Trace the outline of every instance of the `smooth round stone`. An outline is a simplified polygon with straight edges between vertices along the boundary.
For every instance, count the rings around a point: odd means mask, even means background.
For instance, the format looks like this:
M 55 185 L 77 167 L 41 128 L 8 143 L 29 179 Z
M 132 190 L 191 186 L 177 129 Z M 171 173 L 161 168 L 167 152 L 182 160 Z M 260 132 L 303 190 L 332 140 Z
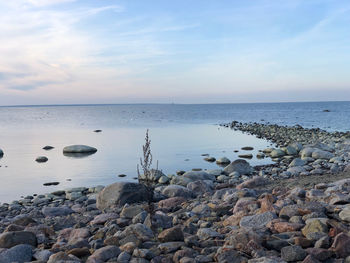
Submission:
M 217 165 L 218 164 L 229 164 L 231 162 L 227 157 L 223 157 L 216 160 Z
M 35 161 L 39 163 L 43 163 L 48 161 L 48 158 L 45 156 L 41 156 L 37 157 Z
M 85 145 L 70 145 L 72 146 L 68 146 L 64 147 L 63 152 L 66 153 L 93 153 L 97 152 L 97 149 L 93 147 Z

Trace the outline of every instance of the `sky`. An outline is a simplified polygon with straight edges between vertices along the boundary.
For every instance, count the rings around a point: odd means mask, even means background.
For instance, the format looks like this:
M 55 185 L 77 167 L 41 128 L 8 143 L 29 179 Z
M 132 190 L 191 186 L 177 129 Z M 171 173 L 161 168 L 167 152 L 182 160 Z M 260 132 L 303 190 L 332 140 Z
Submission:
M 14 0 L 8 1 L 0 0 L 0 105 L 135 103 L 221 103 L 350 100 L 350 0 L 175 0 Z

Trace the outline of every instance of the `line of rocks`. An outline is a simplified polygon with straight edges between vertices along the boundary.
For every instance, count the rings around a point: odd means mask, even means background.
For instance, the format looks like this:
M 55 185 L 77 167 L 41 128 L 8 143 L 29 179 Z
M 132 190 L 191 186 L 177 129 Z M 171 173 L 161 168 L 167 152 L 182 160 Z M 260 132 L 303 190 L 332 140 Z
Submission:
M 294 126 L 281 126 L 272 124 L 250 123 L 242 123 L 235 121 L 229 124 L 223 124 L 222 126 L 241 131 L 270 141 L 278 146 L 277 148 L 271 148 L 261 149 L 258 157 L 268 156 L 277 164 L 273 166 L 260 167 L 259 175 L 274 179 L 313 175 L 320 175 L 328 173 L 338 173 L 350 168 L 346 168 L 350 163 L 350 132 L 328 132 L 317 128 L 313 129 L 307 129 L 298 125 Z

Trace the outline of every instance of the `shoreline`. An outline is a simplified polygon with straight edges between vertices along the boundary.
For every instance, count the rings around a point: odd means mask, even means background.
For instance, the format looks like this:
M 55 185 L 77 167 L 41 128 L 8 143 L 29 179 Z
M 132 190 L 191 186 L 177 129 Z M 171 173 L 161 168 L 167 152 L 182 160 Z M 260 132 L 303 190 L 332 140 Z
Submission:
M 270 262 L 343 262 L 350 260 L 350 238 L 348 234 L 350 218 L 350 132 L 328 132 L 318 129 L 305 129 L 300 126 L 289 127 L 265 124 L 232 122 L 221 126 L 242 131 L 270 141 L 281 147 L 274 149 L 261 149 L 261 157 L 273 158 L 275 164 L 252 167 L 243 159 L 230 163 L 223 169 L 182 172 L 173 177 L 168 177 L 160 171 L 154 172 L 154 180 L 157 185 L 154 205 L 156 210 L 152 223 L 145 203 L 140 202 L 144 193 L 137 183 L 116 183 L 106 187 L 100 186 L 90 188 L 80 187 L 59 191 L 44 195 L 32 196 L 6 204 L 0 204 L 0 263 L 7 262 L 12 257 L 21 262 L 35 260 L 39 262 L 129 262 Z

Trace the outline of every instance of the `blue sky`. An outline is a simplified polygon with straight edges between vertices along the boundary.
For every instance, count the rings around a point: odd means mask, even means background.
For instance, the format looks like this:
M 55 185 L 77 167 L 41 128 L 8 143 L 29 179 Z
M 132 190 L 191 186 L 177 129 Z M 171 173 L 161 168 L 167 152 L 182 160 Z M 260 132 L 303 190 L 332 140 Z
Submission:
M 141 0 L 123 1 L 111 0 L 13 0 L 0 2 L 0 105 L 27 104 L 96 103 L 170 103 L 209 103 L 334 100 L 350 100 L 350 2 L 346 0 L 223 0 L 219 1 L 199 0 L 187 1 Z

